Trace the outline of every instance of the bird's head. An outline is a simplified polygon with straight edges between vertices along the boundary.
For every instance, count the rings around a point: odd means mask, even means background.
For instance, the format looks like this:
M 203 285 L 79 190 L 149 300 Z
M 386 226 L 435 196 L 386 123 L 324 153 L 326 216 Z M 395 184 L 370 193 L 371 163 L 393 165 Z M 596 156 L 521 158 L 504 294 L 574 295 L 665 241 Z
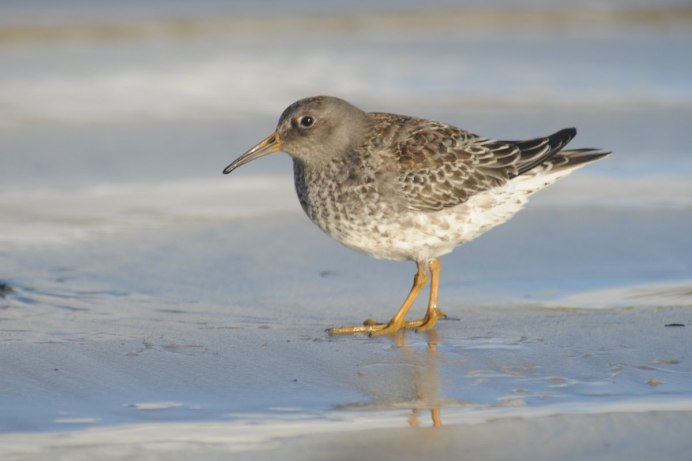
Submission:
M 281 115 L 276 130 L 225 168 L 223 172 L 227 174 L 239 167 L 251 161 L 275 152 L 282 151 L 287 153 L 296 160 L 309 164 L 315 164 L 338 155 L 344 155 L 361 143 L 362 136 L 368 126 L 368 118 L 367 114 L 344 100 L 327 96 L 318 96 L 300 100 L 290 105 Z

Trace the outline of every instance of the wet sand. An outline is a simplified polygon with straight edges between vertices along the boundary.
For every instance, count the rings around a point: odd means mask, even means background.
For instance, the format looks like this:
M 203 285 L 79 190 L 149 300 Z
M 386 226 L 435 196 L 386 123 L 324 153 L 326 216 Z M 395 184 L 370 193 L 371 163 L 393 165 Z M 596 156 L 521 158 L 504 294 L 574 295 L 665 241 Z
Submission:
M 412 32 L 393 19 L 384 35 L 372 23 L 306 30 L 300 40 L 288 40 L 279 32 L 200 31 L 193 36 L 162 34 L 131 37 L 11 40 L 0 43 L 0 135 L 4 143 L 0 173 L 0 457 L 4 460 L 100 459 L 460 459 L 689 459 L 692 400 L 692 244 L 689 122 L 692 112 L 689 51 L 692 40 L 683 15 L 674 21 L 604 20 L 582 30 L 586 12 L 568 28 L 483 25 L 471 31 L 420 23 Z M 537 136 L 572 124 L 580 130 L 572 146 L 612 148 L 615 154 L 538 194 L 514 220 L 443 258 L 440 303 L 449 316 L 433 333 L 408 332 L 391 337 L 328 337 L 325 328 L 392 316 L 410 287 L 414 264 L 372 260 L 333 243 L 303 216 L 292 188 L 290 160 L 285 156 L 266 158 L 226 178 L 220 170 L 272 129 L 281 110 L 293 100 L 315 93 L 335 93 L 370 110 L 404 112 L 456 123 L 482 135 L 515 138 Z M 129 9 L 113 15 L 127 30 Z M 421 315 L 425 307 L 419 302 L 411 315 Z
M 391 337 L 330 337 L 322 330 L 333 325 L 389 316 L 405 293 L 414 265 L 371 260 L 334 244 L 297 213 L 212 224 L 188 224 L 94 239 L 87 245 L 58 246 L 4 255 L 2 267 L 13 267 L 17 280 L 35 280 L 29 285 L 15 284 L 3 299 L 0 397 L 2 404 L 0 447 L 4 459 L 51 459 L 60 452 L 117 459 L 133 455 L 163 457 L 198 454 L 270 459 L 280 450 L 289 459 L 305 458 L 305 449 L 316 459 L 346 459 L 368 445 L 372 454 L 413 458 L 428 448 L 434 457 L 474 452 L 499 459 L 515 446 L 528 458 L 586 454 L 636 453 L 632 445 L 676 455 L 668 459 L 685 459 L 691 399 L 689 282 L 642 292 L 624 286 L 614 302 L 587 306 L 569 300 L 578 277 L 551 292 L 551 274 L 612 273 L 628 261 L 604 261 L 591 254 L 575 259 L 555 253 L 533 258 L 531 245 L 522 246 L 526 254 L 511 253 L 512 243 L 532 238 L 544 211 L 528 209 L 512 226 L 510 243 L 499 231 L 443 260 L 442 305 L 451 317 L 430 334 L 409 332 Z M 557 221 L 540 228 L 574 245 L 580 246 L 580 229 Z M 582 213 L 581 217 L 603 229 L 634 217 Z M 674 212 L 658 214 L 659 225 L 679 229 Z M 514 259 L 524 260 L 528 275 L 510 271 Z M 639 222 L 630 242 L 649 231 Z M 441 423 L 440 434 L 426 429 Z M 512 255 L 504 263 L 499 254 Z

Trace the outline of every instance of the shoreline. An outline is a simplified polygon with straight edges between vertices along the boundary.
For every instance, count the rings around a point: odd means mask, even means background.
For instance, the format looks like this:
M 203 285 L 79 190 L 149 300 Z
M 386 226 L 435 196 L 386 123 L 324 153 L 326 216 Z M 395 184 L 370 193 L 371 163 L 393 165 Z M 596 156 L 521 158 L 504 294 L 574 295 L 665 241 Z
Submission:
M 235 459 L 270 460 L 279 456 L 285 460 L 314 459 L 350 459 L 378 454 L 378 459 L 393 460 L 419 459 L 425 455 L 443 459 L 469 453 L 489 459 L 504 459 L 511 454 L 513 459 L 528 460 L 555 459 L 578 460 L 587 454 L 603 459 L 652 459 L 658 455 L 670 460 L 685 460 L 690 446 L 688 435 L 692 425 L 692 401 L 673 403 L 664 404 L 630 402 L 623 405 L 610 405 L 592 412 L 580 410 L 572 412 L 552 408 L 510 409 L 493 414 L 458 411 L 454 414 L 443 416 L 442 425 L 434 428 L 423 410 L 408 416 L 400 411 L 323 415 L 315 419 L 294 415 L 272 419 L 240 419 L 236 421 L 145 423 L 43 433 L 0 433 L 0 453 L 7 461 L 56 459 L 66 456 L 88 457 L 106 460 L 131 459 L 185 459 L 191 456 L 203 456 L 208 459 L 231 456 Z

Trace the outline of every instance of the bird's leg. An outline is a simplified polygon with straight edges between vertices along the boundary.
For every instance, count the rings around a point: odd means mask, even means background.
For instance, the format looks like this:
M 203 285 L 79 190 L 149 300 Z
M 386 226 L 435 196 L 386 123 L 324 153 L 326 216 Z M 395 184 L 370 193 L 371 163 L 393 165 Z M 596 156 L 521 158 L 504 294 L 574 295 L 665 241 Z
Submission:
M 431 279 L 429 301 L 427 311 L 423 319 L 409 322 L 405 322 L 403 327 L 417 329 L 421 331 L 432 329 L 436 324 L 438 318 L 445 318 L 447 317 L 445 313 L 438 309 L 437 305 L 438 301 L 439 279 L 441 266 L 439 257 L 428 262 L 429 270 L 431 275 Z
M 425 263 L 417 262 L 417 272 L 414 277 L 413 286 L 399 310 L 391 320 L 385 324 L 372 324 L 366 321 L 364 325 L 340 327 L 332 328 L 326 331 L 333 335 L 340 334 L 366 333 L 374 335 L 381 335 L 394 333 L 406 325 L 405 317 L 419 294 L 426 284 L 428 279 L 428 268 Z

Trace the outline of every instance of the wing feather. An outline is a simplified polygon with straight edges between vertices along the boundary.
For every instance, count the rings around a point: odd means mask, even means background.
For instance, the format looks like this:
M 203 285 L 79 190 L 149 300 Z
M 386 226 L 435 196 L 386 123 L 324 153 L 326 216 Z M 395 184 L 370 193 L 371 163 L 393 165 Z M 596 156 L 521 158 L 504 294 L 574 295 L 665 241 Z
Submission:
M 550 136 L 523 141 L 505 141 L 483 138 L 462 129 L 429 120 L 385 114 L 372 114 L 378 125 L 377 130 L 382 134 L 376 150 L 386 151 L 386 157 L 391 158 L 394 164 L 398 193 L 407 208 L 420 211 L 435 211 L 462 204 L 474 195 L 499 186 L 545 162 L 562 149 L 576 135 L 576 130 L 572 128 L 562 130 Z

